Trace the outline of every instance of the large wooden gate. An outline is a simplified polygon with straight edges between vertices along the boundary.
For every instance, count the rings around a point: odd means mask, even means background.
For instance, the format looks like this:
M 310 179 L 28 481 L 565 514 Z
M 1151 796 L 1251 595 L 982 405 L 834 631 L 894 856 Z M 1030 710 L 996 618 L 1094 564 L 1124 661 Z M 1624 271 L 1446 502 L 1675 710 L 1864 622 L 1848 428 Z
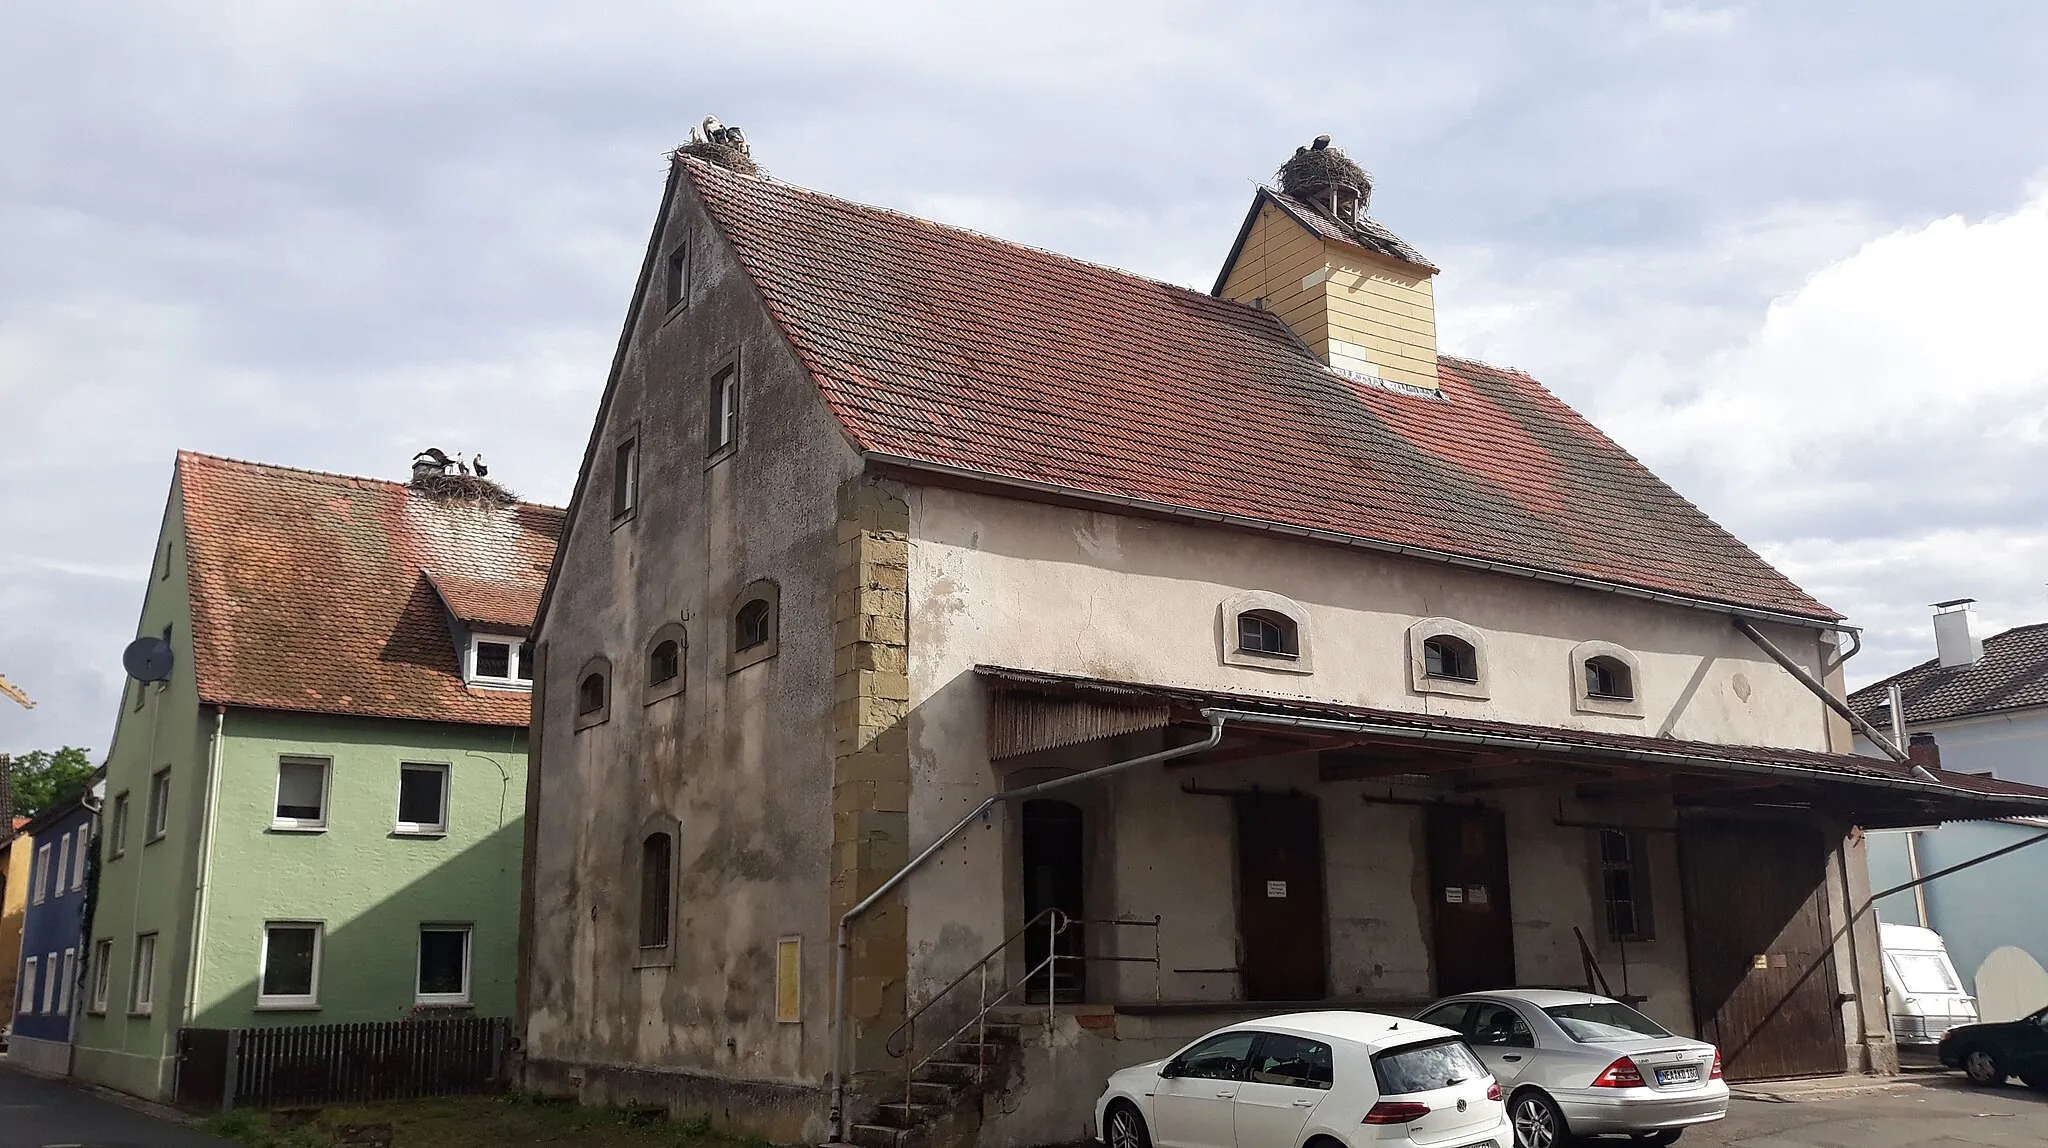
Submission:
M 1244 998 L 1253 1001 L 1313 1001 L 1327 995 L 1327 947 L 1320 816 L 1317 800 L 1305 795 L 1247 794 L 1235 798 L 1239 871 L 1238 900 Z
M 1441 804 L 1429 807 L 1428 848 L 1436 989 L 1440 995 L 1512 988 L 1516 983 L 1506 832 L 1503 814 L 1497 810 Z
M 1717 819 L 1687 820 L 1679 837 L 1686 898 L 1686 924 L 1695 1021 L 1700 1037 L 1720 1047 L 1727 1078 L 1751 1080 L 1844 1072 L 1846 1056 L 1827 906 L 1828 849 L 1822 834 L 1805 826 Z

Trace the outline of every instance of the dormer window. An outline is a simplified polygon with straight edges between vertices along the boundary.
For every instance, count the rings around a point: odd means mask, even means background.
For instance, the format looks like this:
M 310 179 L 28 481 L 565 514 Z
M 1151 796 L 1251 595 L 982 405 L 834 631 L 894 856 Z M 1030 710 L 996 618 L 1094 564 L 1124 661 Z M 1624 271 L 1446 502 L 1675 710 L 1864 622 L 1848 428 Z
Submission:
M 476 634 L 471 637 L 465 677 L 469 684 L 493 688 L 526 689 L 531 688 L 533 653 L 531 644 L 522 638 L 502 635 Z

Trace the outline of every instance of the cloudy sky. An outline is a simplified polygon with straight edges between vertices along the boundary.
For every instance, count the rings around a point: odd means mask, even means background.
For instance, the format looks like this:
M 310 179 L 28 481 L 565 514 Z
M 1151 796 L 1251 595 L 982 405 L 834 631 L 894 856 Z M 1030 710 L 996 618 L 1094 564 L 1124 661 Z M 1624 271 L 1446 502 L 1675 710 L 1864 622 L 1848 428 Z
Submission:
M 457 2 L 13 3 L 0 4 L 0 670 L 42 702 L 33 713 L 0 707 L 0 752 L 69 743 L 104 748 L 176 448 L 397 478 L 420 445 L 482 451 L 523 496 L 565 502 L 673 145 L 707 112 L 744 127 L 775 176 L 1206 289 L 1257 182 L 1300 142 L 1326 131 L 1376 174 L 1375 213 L 1442 266 L 1439 319 L 1444 350 L 1531 370 L 1808 588 L 1870 629 L 1857 683 L 1928 656 L 1927 602 L 1974 595 L 1990 628 L 2048 617 L 2048 131 L 2048 9 L 2035 4 L 1279 3 L 781 4 Z

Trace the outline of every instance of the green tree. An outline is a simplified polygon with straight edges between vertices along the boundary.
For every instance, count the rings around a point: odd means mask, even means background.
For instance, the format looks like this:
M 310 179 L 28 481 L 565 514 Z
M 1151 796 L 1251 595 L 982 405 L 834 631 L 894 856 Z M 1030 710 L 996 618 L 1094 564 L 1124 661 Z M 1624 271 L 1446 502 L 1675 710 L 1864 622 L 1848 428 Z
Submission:
M 67 746 L 55 751 L 39 750 L 15 756 L 12 763 L 12 794 L 16 814 L 29 817 L 37 816 L 84 789 L 86 778 L 95 770 L 86 748 Z

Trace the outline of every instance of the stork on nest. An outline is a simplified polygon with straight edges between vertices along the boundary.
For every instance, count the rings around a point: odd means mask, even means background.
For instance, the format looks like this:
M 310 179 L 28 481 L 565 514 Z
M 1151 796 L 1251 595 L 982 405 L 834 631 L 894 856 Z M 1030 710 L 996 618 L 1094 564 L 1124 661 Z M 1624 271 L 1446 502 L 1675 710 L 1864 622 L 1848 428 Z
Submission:
M 1276 172 L 1282 191 L 1290 197 L 1311 205 L 1344 223 L 1353 223 L 1366 217 L 1372 187 L 1369 175 L 1339 149 L 1332 147 L 1330 135 L 1319 135 L 1311 145 L 1300 147 Z
M 407 486 L 421 494 L 440 500 L 464 500 L 503 506 L 517 501 L 516 495 L 501 485 L 488 479 L 488 467 L 480 453 L 472 457 L 463 454 L 449 455 L 437 448 L 430 447 L 415 456 L 412 463 L 412 477 Z
M 676 148 L 674 154 L 692 156 L 739 173 L 749 175 L 765 175 L 764 171 L 751 157 L 750 147 L 741 128 L 723 125 L 715 116 L 707 116 L 700 126 L 691 128 L 689 141 Z

